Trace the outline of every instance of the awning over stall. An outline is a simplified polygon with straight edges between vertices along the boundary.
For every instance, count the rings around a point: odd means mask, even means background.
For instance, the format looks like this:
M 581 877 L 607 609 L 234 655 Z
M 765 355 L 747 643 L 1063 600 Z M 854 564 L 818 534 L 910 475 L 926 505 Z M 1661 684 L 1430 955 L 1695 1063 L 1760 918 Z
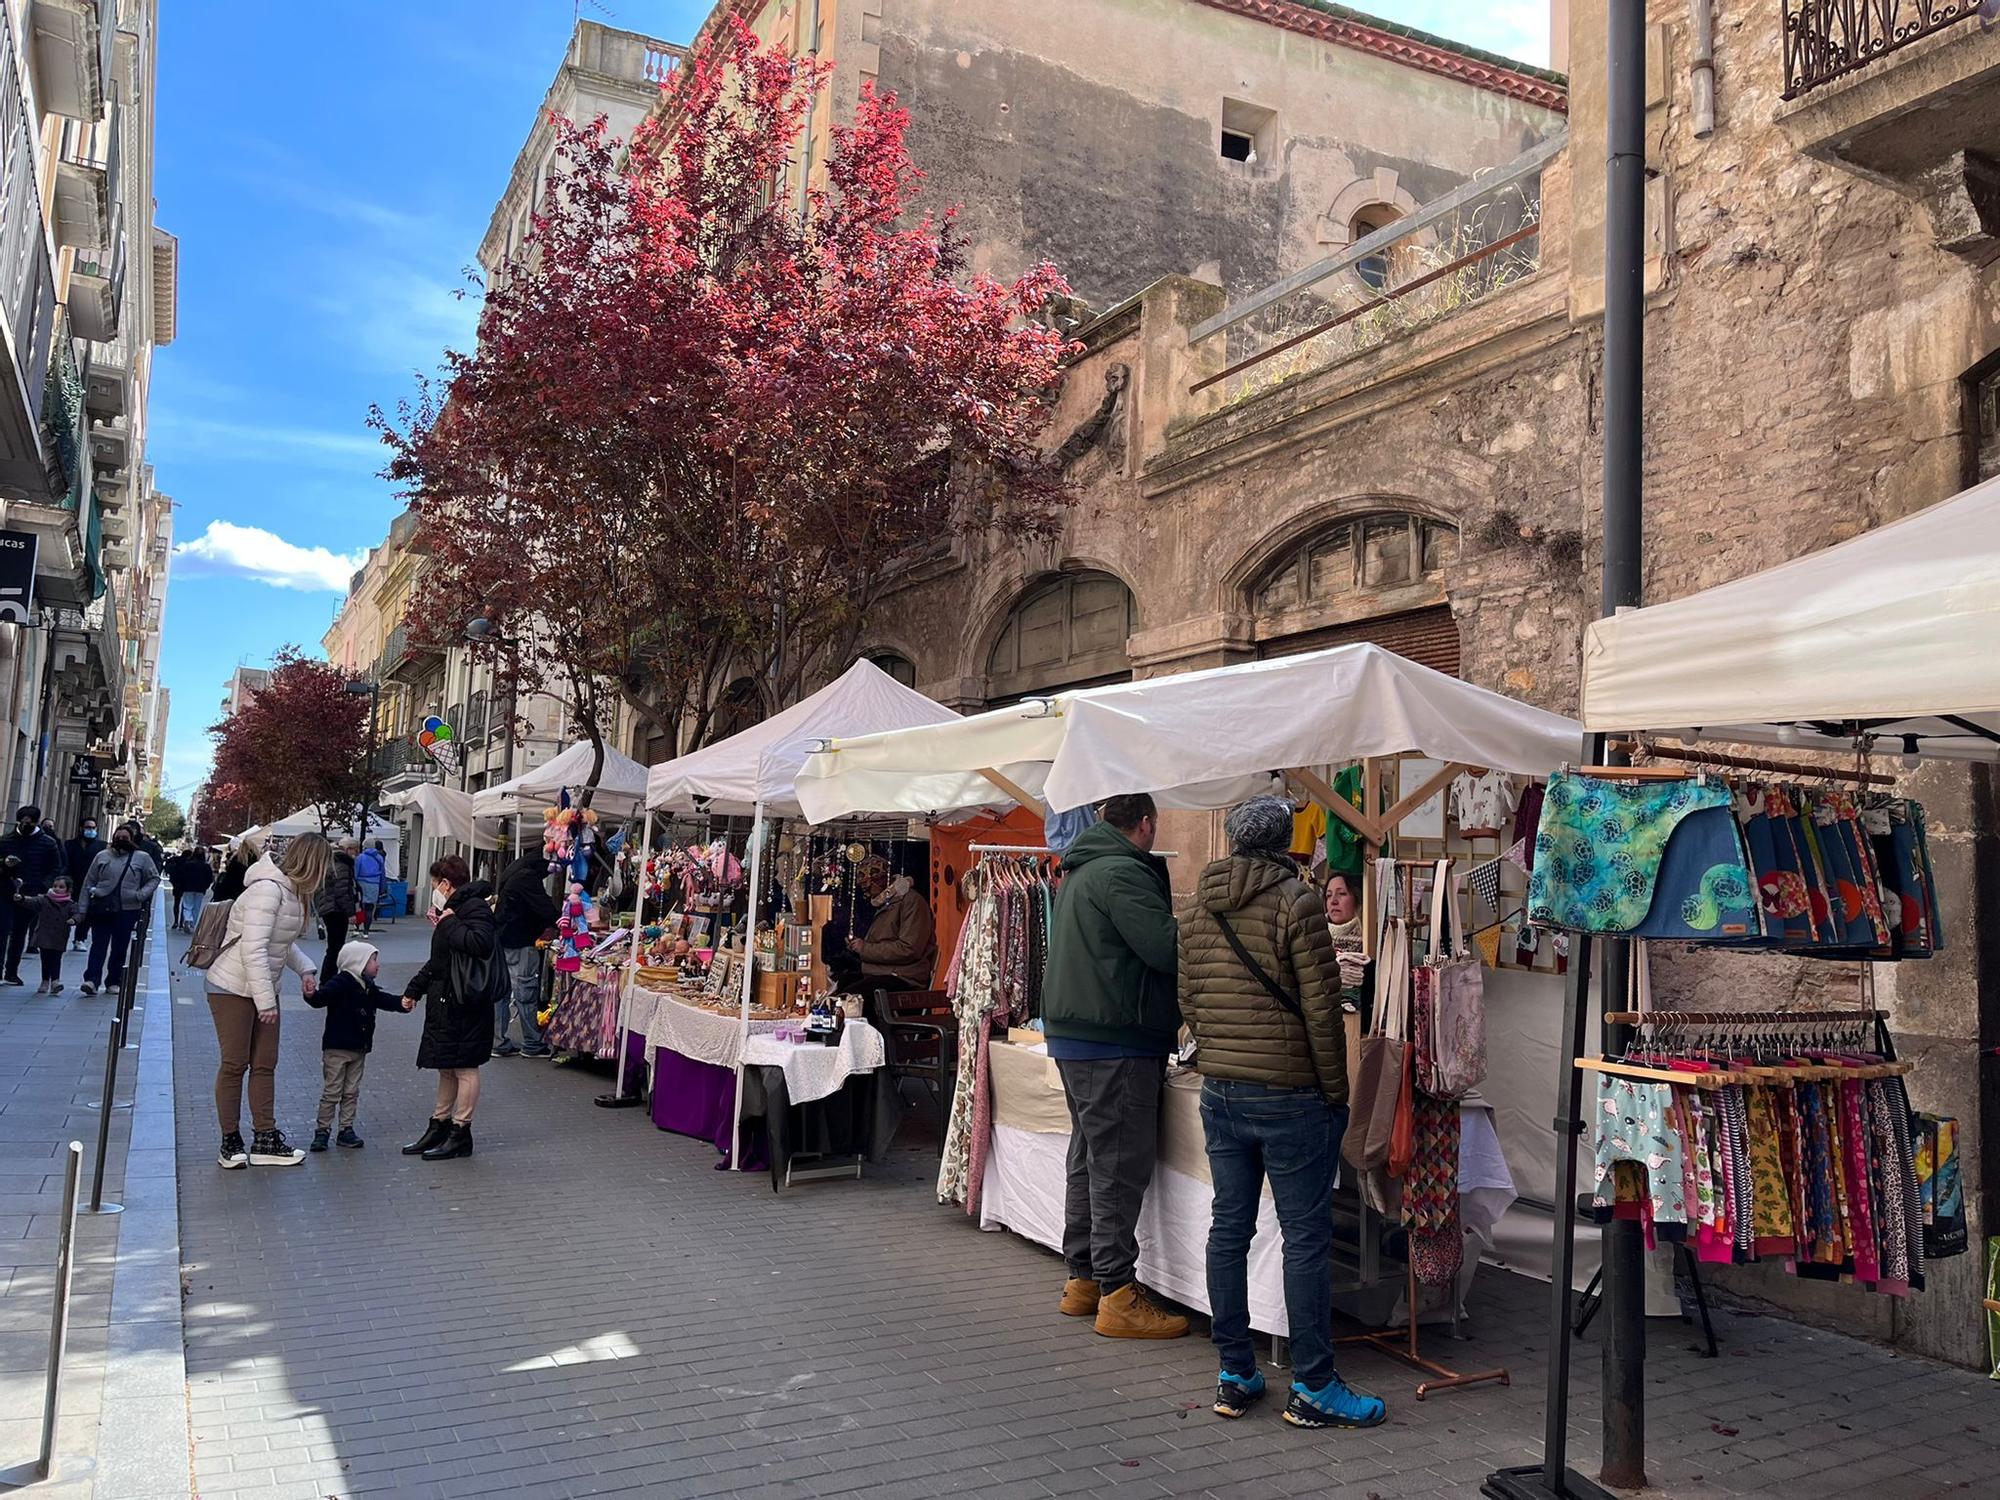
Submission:
M 1922 755 L 2000 760 L 2000 480 L 1993 480 L 1889 525 L 1774 568 L 1674 601 L 1627 612 L 1589 625 L 1584 643 L 1583 720 L 1590 730 L 1686 733 L 1708 740 L 1847 748 L 1859 727 L 1893 750 L 1910 735 Z
M 1165 806 L 1217 809 L 1269 787 L 1274 773 L 1404 753 L 1519 774 L 1544 775 L 1580 754 L 1582 730 L 1569 720 L 1433 670 L 1365 642 L 1306 654 L 1066 692 L 936 726 L 851 738 L 835 736 L 830 748 L 810 758 L 796 780 L 805 815 L 817 823 L 860 811 L 943 812 L 1008 802 L 988 772 L 1060 812 L 1122 793 L 1149 791 Z
M 720 814 L 750 814 L 760 800 L 771 817 L 797 817 L 801 809 L 792 782 L 811 751 L 823 740 L 914 726 L 958 723 L 957 714 L 893 679 L 870 661 L 859 660 L 838 678 L 800 702 L 735 735 L 653 768 L 647 777 L 646 802 L 651 809 L 684 812 L 703 810 Z
M 495 835 L 482 829 L 475 823 L 474 798 L 472 794 L 435 783 L 420 783 L 415 786 L 391 795 L 384 800 L 391 807 L 410 807 L 421 813 L 431 835 L 451 839 L 476 850 L 496 850 L 501 846 Z
M 582 788 L 589 780 L 595 752 L 589 740 L 580 740 L 546 762 L 507 781 L 474 794 L 472 807 L 477 818 L 539 817 L 545 807 L 552 805 L 563 788 Z M 626 816 L 637 810 L 645 789 L 647 770 L 637 761 L 608 745 L 592 806 L 600 812 Z

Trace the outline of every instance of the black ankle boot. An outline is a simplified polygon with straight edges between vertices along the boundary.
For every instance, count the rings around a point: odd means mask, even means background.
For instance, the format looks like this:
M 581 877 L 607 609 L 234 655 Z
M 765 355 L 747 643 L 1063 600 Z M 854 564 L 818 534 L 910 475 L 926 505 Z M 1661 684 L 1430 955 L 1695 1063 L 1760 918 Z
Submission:
M 427 1124 L 425 1131 L 418 1139 L 403 1146 L 400 1153 L 407 1156 L 423 1155 L 445 1140 L 449 1132 L 451 1123 L 448 1119 L 433 1118 Z
M 422 1159 L 426 1161 L 441 1161 L 470 1156 L 473 1152 L 473 1140 L 469 1124 L 450 1123 L 444 1140 L 422 1153 Z

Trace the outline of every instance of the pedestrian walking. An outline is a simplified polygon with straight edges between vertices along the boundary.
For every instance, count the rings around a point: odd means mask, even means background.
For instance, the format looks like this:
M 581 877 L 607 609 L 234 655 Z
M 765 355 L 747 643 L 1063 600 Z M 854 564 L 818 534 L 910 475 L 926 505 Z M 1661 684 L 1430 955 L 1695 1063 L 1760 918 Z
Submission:
M 1293 1378 L 1284 1420 L 1301 1428 L 1373 1427 L 1387 1415 L 1382 1400 L 1350 1390 L 1336 1371 L 1332 1339 L 1331 1204 L 1348 1108 L 1345 1026 L 1325 901 L 1299 875 L 1289 853 L 1294 809 L 1278 796 L 1258 796 L 1230 811 L 1224 826 L 1233 852 L 1203 869 L 1194 903 L 1180 923 L 1178 981 L 1181 1012 L 1196 1041 L 1204 1135 L 1214 1194 L 1205 1265 L 1213 1334 L 1221 1365 L 1214 1411 L 1238 1418 L 1266 1393 L 1265 1378 L 1257 1366 L 1248 1303 L 1248 1257 L 1267 1177 L 1282 1234 L 1284 1282 Z
M 336 1117 L 339 1124 L 337 1145 L 358 1150 L 366 1144 L 355 1130 L 359 1095 L 366 1058 L 372 1049 L 377 1011 L 411 1011 L 414 1003 L 410 998 L 390 995 L 375 983 L 381 966 L 377 948 L 355 939 L 344 944 L 336 956 L 336 973 L 307 998 L 310 1005 L 327 1011 L 322 1043 L 323 1087 L 310 1152 L 326 1152 Z
M 18 895 L 44 895 L 53 880 L 67 870 L 64 848 L 41 828 L 41 808 L 31 804 L 18 808 L 15 826 L 0 842 L 0 860 L 17 860 L 9 875 L 19 881 Z M 25 986 L 19 968 L 31 934 L 31 924 L 19 916 L 13 901 L 0 903 L 0 922 L 5 924 L 5 945 L 0 947 L 0 981 L 11 986 Z
M 33 945 L 40 959 L 41 979 L 35 993 L 53 995 L 62 993 L 61 965 L 77 913 L 67 876 L 56 876 L 46 894 L 38 896 L 16 896 L 17 918 L 31 929 Z
M 105 846 L 99 832 L 97 818 L 87 814 L 81 821 L 78 835 L 64 844 L 65 864 L 73 899 L 83 888 L 85 878 L 92 863 Z M 74 944 L 81 947 L 86 938 L 85 931 L 79 926 L 74 929 Z
M 214 873 L 206 857 L 197 849 L 185 847 L 167 859 L 165 872 L 171 892 L 174 931 L 192 932 L 206 899 L 206 892 L 214 881 Z
M 334 850 L 326 881 L 316 897 L 314 906 L 325 933 L 325 951 L 318 979 L 323 987 L 338 972 L 338 957 L 347 939 L 348 927 L 357 905 L 356 854 L 360 848 L 357 840 L 349 838 L 343 840 Z
M 506 981 L 495 916 L 487 898 L 491 888 L 483 882 L 472 882 L 465 859 L 454 855 L 441 858 L 430 866 L 432 939 L 429 957 L 405 988 L 407 998 L 424 1000 L 426 1010 L 416 1066 L 439 1071 L 438 1097 L 424 1133 L 401 1150 L 427 1161 L 443 1161 L 473 1154 L 471 1123 L 480 1091 L 479 1067 L 491 1057 L 494 1011 Z
M 509 986 L 495 1010 L 494 1057 L 546 1058 L 551 1055 L 537 1021 L 542 982 L 543 952 L 537 941 L 553 930 L 559 912 L 547 888 L 548 860 L 542 852 L 533 849 L 517 857 L 502 874 L 494 893 L 498 936 L 508 969 Z M 518 1047 L 508 1037 L 510 1015 L 518 1012 L 521 1041 Z
M 161 882 L 160 871 L 150 855 L 139 848 L 129 826 L 118 827 L 108 848 L 100 853 L 89 868 L 79 900 L 78 920 L 89 928 L 90 944 L 80 991 L 87 997 L 96 993 L 101 985 L 115 989 L 122 983 L 129 941 Z
M 386 856 L 380 840 L 360 852 L 356 859 L 355 872 L 359 903 L 361 933 L 370 933 L 380 905 L 386 892 L 387 873 Z
M 163 867 L 165 857 L 164 848 L 157 839 L 153 838 L 138 819 L 130 819 L 125 826 L 131 832 L 136 847 L 148 854 L 155 864 L 156 869 Z
M 276 1123 L 275 1074 L 280 1038 L 279 982 L 286 968 L 297 973 L 308 1000 L 317 992 L 316 967 L 296 942 L 308 927 L 310 903 L 324 884 L 332 852 L 325 838 L 308 832 L 289 839 L 281 861 L 261 856 L 245 874 L 243 893 L 234 899 L 221 950 L 207 972 L 207 996 L 219 1043 L 216 1101 L 221 1140 L 218 1164 L 226 1169 L 297 1165 L 305 1154 L 289 1145 Z M 246 1081 L 253 1128 L 252 1144 L 246 1151 L 239 1126 Z
M 1097 1333 L 1114 1338 L 1173 1338 L 1187 1334 L 1188 1320 L 1154 1306 L 1136 1283 L 1137 1221 L 1157 1159 L 1165 1061 L 1177 1042 L 1176 929 L 1165 862 L 1151 853 L 1157 833 L 1157 810 L 1149 795 L 1112 797 L 1101 808 L 1101 821 L 1084 831 L 1063 854 L 1063 874 L 1050 925 L 1043 1017 L 1049 1055 L 1055 1060 L 1072 1121 L 1068 1163 L 1063 1251 L 1069 1272 L 1059 1310 L 1070 1316 L 1094 1316 Z
M 237 843 L 213 884 L 210 893 L 210 898 L 217 901 L 234 900 L 242 896 L 246 888 L 248 872 L 263 855 L 261 840 L 246 834 Z

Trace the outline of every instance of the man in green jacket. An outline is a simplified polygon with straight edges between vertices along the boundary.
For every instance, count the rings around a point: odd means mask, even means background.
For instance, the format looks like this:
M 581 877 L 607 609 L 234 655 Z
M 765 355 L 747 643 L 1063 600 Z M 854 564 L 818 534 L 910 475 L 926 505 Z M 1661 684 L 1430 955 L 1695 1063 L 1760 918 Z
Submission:
M 1166 1057 L 1174 1050 L 1178 1031 L 1176 929 L 1165 862 L 1151 853 L 1157 832 L 1157 811 L 1150 795 L 1112 797 L 1101 807 L 1101 819 L 1068 847 L 1050 928 L 1042 1011 L 1048 1048 L 1061 1076 L 1071 1118 L 1063 1249 L 1069 1272 L 1059 1310 L 1070 1316 L 1094 1316 L 1096 1332 L 1110 1337 L 1171 1338 L 1187 1334 L 1188 1320 L 1155 1307 L 1136 1285 L 1137 1222 L 1157 1158 Z

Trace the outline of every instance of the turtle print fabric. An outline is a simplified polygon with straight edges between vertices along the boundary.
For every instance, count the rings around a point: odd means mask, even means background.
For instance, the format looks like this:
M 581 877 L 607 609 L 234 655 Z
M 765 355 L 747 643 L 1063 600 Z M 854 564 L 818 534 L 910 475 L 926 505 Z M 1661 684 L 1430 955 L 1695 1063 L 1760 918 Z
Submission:
M 1550 777 L 1545 796 L 1529 889 L 1528 916 L 1537 925 L 1616 935 L 1690 940 L 1754 936 L 1762 931 L 1758 905 L 1728 788 L 1694 779 L 1631 784 L 1565 772 Z

